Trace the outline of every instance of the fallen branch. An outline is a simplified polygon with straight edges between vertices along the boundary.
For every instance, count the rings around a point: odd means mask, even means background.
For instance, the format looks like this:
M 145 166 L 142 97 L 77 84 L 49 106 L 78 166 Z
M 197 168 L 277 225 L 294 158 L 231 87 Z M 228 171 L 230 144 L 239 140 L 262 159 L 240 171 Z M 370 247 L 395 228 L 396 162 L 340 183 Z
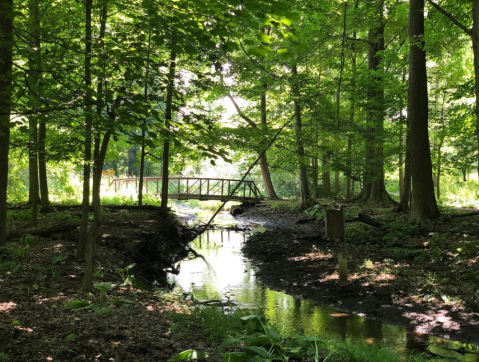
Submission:
M 57 233 L 69 231 L 73 230 L 80 226 L 81 220 L 75 220 L 75 221 L 38 227 L 34 228 L 25 228 L 11 231 L 7 233 L 7 239 L 16 238 L 20 238 L 22 235 L 27 234 L 35 236 L 48 236 L 52 234 Z
M 445 215 L 445 218 L 449 219 L 456 218 L 466 217 L 475 216 L 479 216 L 479 211 L 473 211 L 475 212 L 471 212 L 462 214 L 457 214 Z
M 383 228 L 384 226 L 385 225 L 381 223 L 369 216 L 365 214 L 359 213 L 358 216 L 352 219 L 349 219 L 345 220 L 345 223 L 358 222 L 362 222 L 371 226 L 378 228 Z

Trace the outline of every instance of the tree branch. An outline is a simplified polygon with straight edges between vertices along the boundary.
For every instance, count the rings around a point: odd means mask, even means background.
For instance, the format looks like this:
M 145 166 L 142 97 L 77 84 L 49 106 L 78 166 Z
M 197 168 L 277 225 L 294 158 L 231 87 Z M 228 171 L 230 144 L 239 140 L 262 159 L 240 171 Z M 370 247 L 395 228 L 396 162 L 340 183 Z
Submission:
M 436 3 L 432 0 L 428 0 L 426 1 L 430 4 L 437 10 L 450 20 L 461 29 L 475 41 L 479 44 L 479 39 L 478 39 L 473 35 L 472 30 L 468 28 L 463 24 L 456 19 L 453 15 L 444 9 L 438 4 Z
M 223 76 L 224 75 L 220 74 L 220 77 L 223 84 L 227 90 L 227 95 L 228 97 L 232 102 L 239 116 L 248 123 L 251 127 L 256 128 L 258 128 L 257 127 L 256 123 L 244 114 L 241 109 L 238 105 L 235 100 L 232 96 L 230 92 L 228 87 L 226 86 L 224 82 Z

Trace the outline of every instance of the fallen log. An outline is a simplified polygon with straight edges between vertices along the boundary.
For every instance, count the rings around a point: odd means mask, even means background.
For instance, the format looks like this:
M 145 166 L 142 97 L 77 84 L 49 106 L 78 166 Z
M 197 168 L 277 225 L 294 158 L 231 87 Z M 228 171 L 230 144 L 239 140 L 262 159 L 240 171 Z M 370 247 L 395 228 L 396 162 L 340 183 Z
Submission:
M 43 226 L 32 228 L 32 227 L 13 230 L 7 233 L 7 239 L 18 238 L 25 234 L 36 236 L 48 236 L 55 233 L 59 233 L 68 231 L 73 230 L 80 226 L 81 220 L 74 220 L 76 221 L 65 222 L 60 224 L 56 224 Z
M 466 217 L 475 216 L 479 216 L 479 211 L 474 211 L 472 212 L 460 214 L 457 214 L 445 215 L 443 216 L 447 219 L 457 218 Z
M 383 228 L 384 226 L 384 224 L 380 222 L 365 214 L 359 213 L 358 216 L 352 219 L 349 219 L 345 220 L 345 223 L 358 222 L 362 222 L 371 226 L 378 228 Z

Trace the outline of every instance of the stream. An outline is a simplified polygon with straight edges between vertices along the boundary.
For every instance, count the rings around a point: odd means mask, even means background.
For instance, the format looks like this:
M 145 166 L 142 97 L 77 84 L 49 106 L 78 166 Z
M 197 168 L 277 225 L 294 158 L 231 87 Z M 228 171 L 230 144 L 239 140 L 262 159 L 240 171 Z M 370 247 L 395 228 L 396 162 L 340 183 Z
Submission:
M 434 361 L 458 361 L 479 362 L 479 346 L 452 341 L 434 336 L 415 332 L 384 323 L 337 311 L 331 308 L 317 305 L 307 300 L 295 298 L 286 294 L 272 290 L 260 284 L 250 263 L 241 252 L 242 245 L 252 233 L 263 232 L 267 229 L 256 223 L 249 232 L 220 229 L 209 230 L 191 243 L 192 247 L 207 260 L 199 258 L 182 261 L 180 274 L 171 276 L 170 283 L 174 283 L 187 293 L 191 293 L 196 300 L 203 301 L 212 300 L 233 301 L 238 307 L 252 310 L 263 309 L 270 322 L 281 325 L 286 336 L 296 334 L 301 332 L 309 336 L 335 336 L 342 339 L 363 340 L 369 343 L 376 343 L 402 353 L 414 351 L 421 353 L 427 350 L 443 357 Z M 214 221 L 215 227 L 225 227 L 239 224 L 228 212 L 221 212 Z M 180 213 L 196 214 L 195 222 L 206 222 L 213 213 L 200 210 L 181 208 Z M 462 348 L 473 353 L 464 355 L 452 350 Z

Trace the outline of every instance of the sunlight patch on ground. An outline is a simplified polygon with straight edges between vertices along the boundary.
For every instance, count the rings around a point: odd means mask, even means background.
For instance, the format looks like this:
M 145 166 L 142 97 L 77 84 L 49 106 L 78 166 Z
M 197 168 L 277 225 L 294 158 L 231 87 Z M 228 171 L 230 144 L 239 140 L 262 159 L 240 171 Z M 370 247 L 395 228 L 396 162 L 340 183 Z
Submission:
M 59 293 L 58 295 L 53 297 L 47 298 L 42 298 L 41 296 L 37 296 L 35 303 L 40 305 L 43 304 L 50 302 L 56 302 L 67 299 L 67 298 L 63 293 Z
M 452 330 L 460 330 L 460 324 L 452 320 L 448 315 L 449 312 L 445 310 L 441 310 L 436 313 L 431 314 L 431 315 L 413 312 L 411 313 L 404 313 L 403 315 L 407 318 L 411 320 L 411 324 L 415 325 L 415 329 L 423 333 L 428 333 L 432 331 L 435 327 L 441 327 L 446 328 Z
M 293 257 L 288 259 L 288 260 L 293 261 L 312 260 L 320 260 L 329 259 L 333 258 L 333 255 L 329 253 L 327 254 L 314 253 L 310 253 L 302 256 Z
M 12 310 L 16 308 L 16 303 L 12 302 L 6 302 L 4 303 L 0 303 L 0 312 L 3 312 L 8 313 Z

